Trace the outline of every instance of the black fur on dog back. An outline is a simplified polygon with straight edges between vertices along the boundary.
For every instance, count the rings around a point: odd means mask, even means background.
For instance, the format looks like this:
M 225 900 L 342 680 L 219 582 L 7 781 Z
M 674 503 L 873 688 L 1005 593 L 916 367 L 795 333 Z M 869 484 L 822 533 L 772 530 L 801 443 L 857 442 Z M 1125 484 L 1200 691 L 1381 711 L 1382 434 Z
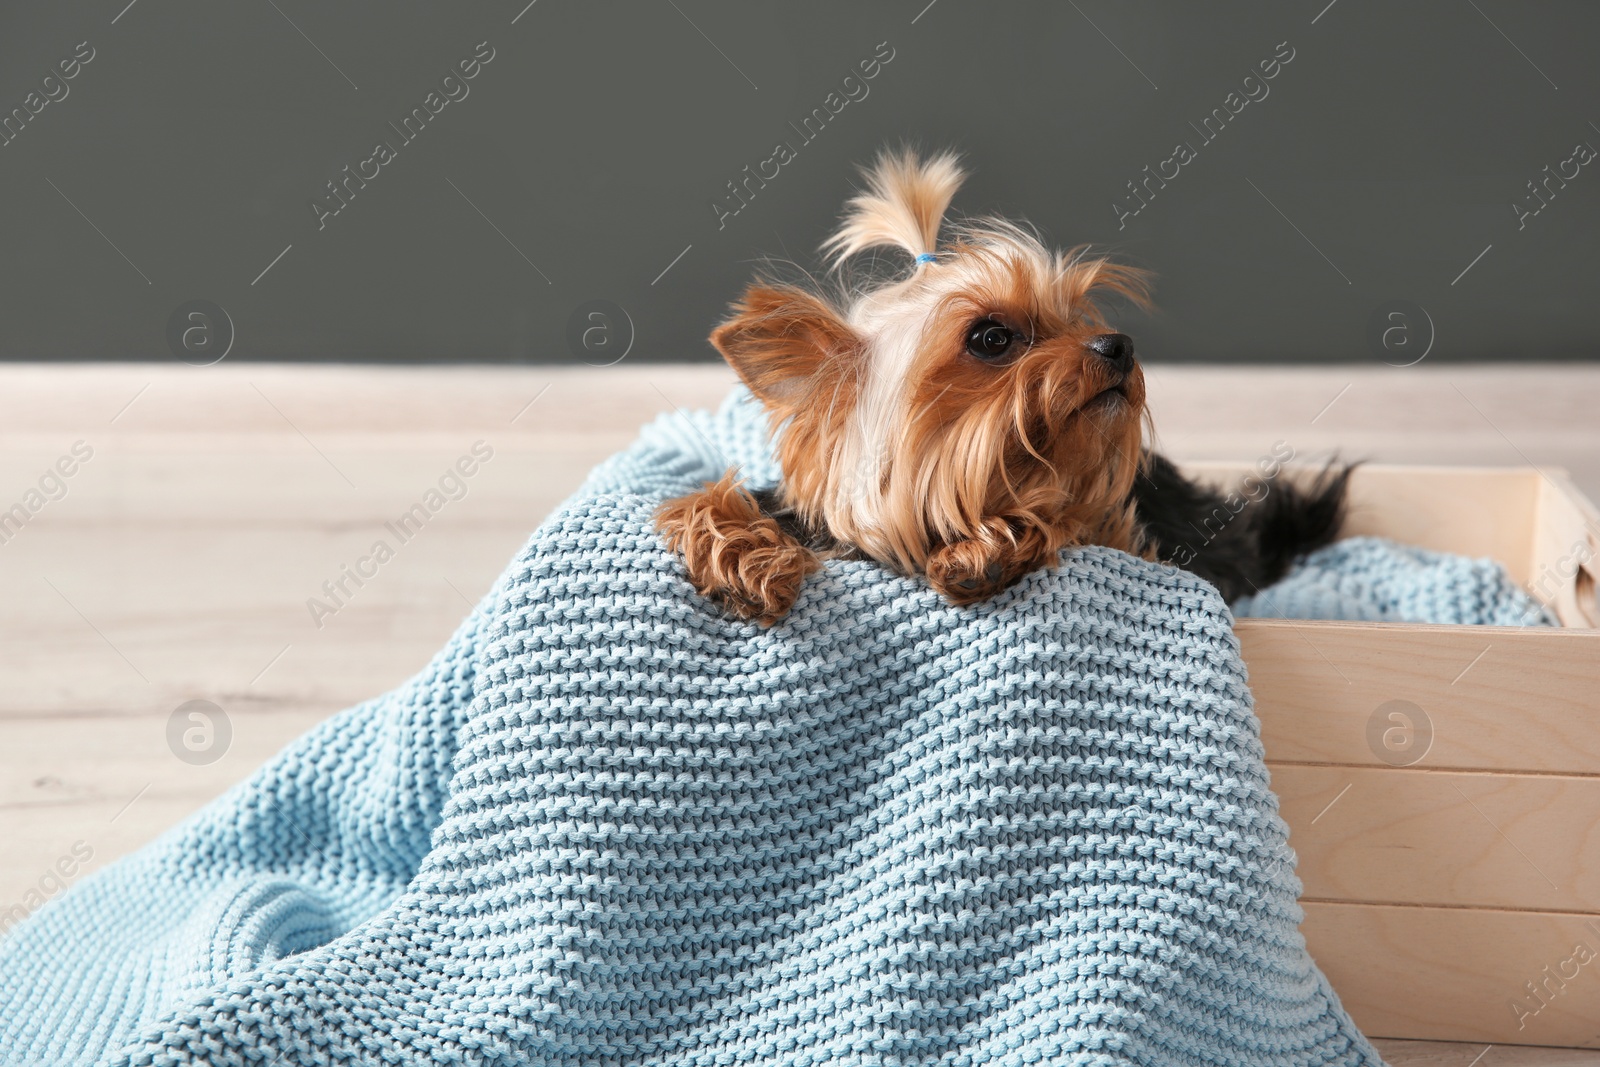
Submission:
M 1345 517 L 1348 480 L 1355 466 L 1330 462 L 1315 478 L 1298 486 L 1281 474 L 1264 482 L 1266 493 L 1252 500 L 1238 492 L 1222 492 L 1184 477 L 1170 460 L 1151 452 L 1134 486 L 1136 513 L 1160 561 L 1183 567 L 1217 586 L 1228 603 L 1267 587 L 1282 578 L 1297 559 L 1335 540 Z

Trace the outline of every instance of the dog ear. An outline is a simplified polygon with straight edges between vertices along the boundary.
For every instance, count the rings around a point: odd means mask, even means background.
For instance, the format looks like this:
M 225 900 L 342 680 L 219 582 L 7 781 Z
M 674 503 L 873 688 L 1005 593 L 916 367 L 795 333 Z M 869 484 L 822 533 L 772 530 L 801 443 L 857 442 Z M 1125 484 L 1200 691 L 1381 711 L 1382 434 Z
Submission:
M 1104 294 L 1112 294 L 1122 297 L 1145 312 L 1153 310 L 1151 295 L 1155 274 L 1140 268 L 1090 256 L 1088 246 L 1077 246 L 1059 260 L 1058 272 L 1063 298 L 1071 305 L 1084 307 L 1100 322 L 1100 315 L 1095 298 Z
M 752 284 L 734 308 L 734 314 L 712 332 L 711 341 L 760 401 L 786 410 L 803 408 L 818 381 L 832 380 L 836 374 L 823 374 L 824 369 L 859 352 L 859 340 L 835 310 L 819 298 L 795 286 Z

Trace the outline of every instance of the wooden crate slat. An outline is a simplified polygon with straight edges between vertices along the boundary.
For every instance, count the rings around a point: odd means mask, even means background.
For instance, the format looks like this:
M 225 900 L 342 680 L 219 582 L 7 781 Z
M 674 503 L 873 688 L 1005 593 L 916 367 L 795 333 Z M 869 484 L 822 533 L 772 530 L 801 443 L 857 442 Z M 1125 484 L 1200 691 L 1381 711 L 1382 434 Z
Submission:
M 1272 788 L 1279 795 L 1307 898 L 1356 902 L 1600 912 L 1600 777 L 1528 776 L 1272 764 Z
M 1370 743 L 1369 730 L 1374 719 L 1392 722 L 1392 701 L 1420 707 L 1397 709 L 1418 724 L 1431 724 L 1431 744 L 1416 766 L 1429 769 L 1473 769 L 1511 773 L 1600 774 L 1600 631 L 1341 623 L 1244 619 L 1236 627 L 1248 668 L 1269 760 L 1381 767 L 1414 756 Z
M 1600 1067 L 1600 1052 L 1585 1050 L 1496 1045 L 1491 1048 L 1481 1043 L 1462 1043 L 1378 1038 L 1372 1043 L 1389 1067 Z
M 1370 1036 L 1600 1049 L 1600 916 L 1472 909 L 1422 908 L 1307 902 L 1303 930 L 1312 953 L 1358 1025 Z

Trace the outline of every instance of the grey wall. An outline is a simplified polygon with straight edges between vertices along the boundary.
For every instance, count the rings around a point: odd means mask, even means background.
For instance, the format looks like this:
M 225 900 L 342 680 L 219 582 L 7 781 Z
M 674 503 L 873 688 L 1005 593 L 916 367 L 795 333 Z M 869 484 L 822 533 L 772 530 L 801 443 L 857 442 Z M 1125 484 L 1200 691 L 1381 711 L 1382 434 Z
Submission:
M 1579 163 L 1600 144 L 1600 4 L 1498 0 L 1304 0 L 1246 3 L 985 2 L 957 0 L 783 4 L 745 0 L 498 0 L 494 3 L 101 0 L 8 5 L 0 19 L 0 112 L 37 109 L 1 149 L 0 357 L 30 359 L 211 359 L 232 332 L 228 360 L 611 361 L 631 338 L 628 361 L 714 358 L 703 337 L 763 254 L 811 264 L 863 159 L 898 140 L 962 149 L 974 173 L 956 207 L 1029 216 L 1054 243 L 1097 242 L 1159 273 L 1159 315 L 1124 320 L 1149 360 L 1324 360 L 1579 359 L 1599 353 L 1600 163 Z M 393 128 L 483 42 L 492 55 L 408 144 Z M 736 215 L 712 206 L 782 141 L 796 154 Z M 1181 142 L 1195 152 L 1135 215 L 1126 184 L 1162 167 Z M 377 173 L 334 215 L 312 206 L 345 165 Z M 837 90 L 845 106 L 807 143 L 792 127 Z M 69 81 L 44 81 L 83 41 L 94 55 Z M 844 82 L 862 60 L 893 51 L 870 81 Z M 1261 62 L 1293 51 L 1270 80 L 1245 81 Z M 1210 141 L 1197 126 L 1238 107 Z M 364 164 L 380 141 L 395 149 L 388 163 Z M 599 307 L 601 330 L 568 329 Z

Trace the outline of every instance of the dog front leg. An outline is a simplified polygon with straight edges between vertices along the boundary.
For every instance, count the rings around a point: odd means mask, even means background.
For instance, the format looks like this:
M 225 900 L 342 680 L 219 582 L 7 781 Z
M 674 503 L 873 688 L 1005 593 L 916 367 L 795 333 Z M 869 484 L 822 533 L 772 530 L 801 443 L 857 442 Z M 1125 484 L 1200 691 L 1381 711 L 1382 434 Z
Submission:
M 1025 574 L 1049 562 L 1049 546 L 1045 537 L 1030 525 L 1018 531 L 1002 519 L 987 520 L 975 537 L 946 543 L 930 556 L 925 567 L 925 575 L 935 591 L 953 604 L 968 605 L 995 596 Z
M 776 520 L 764 514 L 754 497 L 739 484 L 731 470 L 721 479 L 689 495 L 664 502 L 656 513 L 656 523 L 670 548 L 683 559 L 696 592 L 713 600 L 734 616 L 769 626 L 785 615 L 798 597 L 804 578 L 821 566 L 817 555 L 781 530 Z

